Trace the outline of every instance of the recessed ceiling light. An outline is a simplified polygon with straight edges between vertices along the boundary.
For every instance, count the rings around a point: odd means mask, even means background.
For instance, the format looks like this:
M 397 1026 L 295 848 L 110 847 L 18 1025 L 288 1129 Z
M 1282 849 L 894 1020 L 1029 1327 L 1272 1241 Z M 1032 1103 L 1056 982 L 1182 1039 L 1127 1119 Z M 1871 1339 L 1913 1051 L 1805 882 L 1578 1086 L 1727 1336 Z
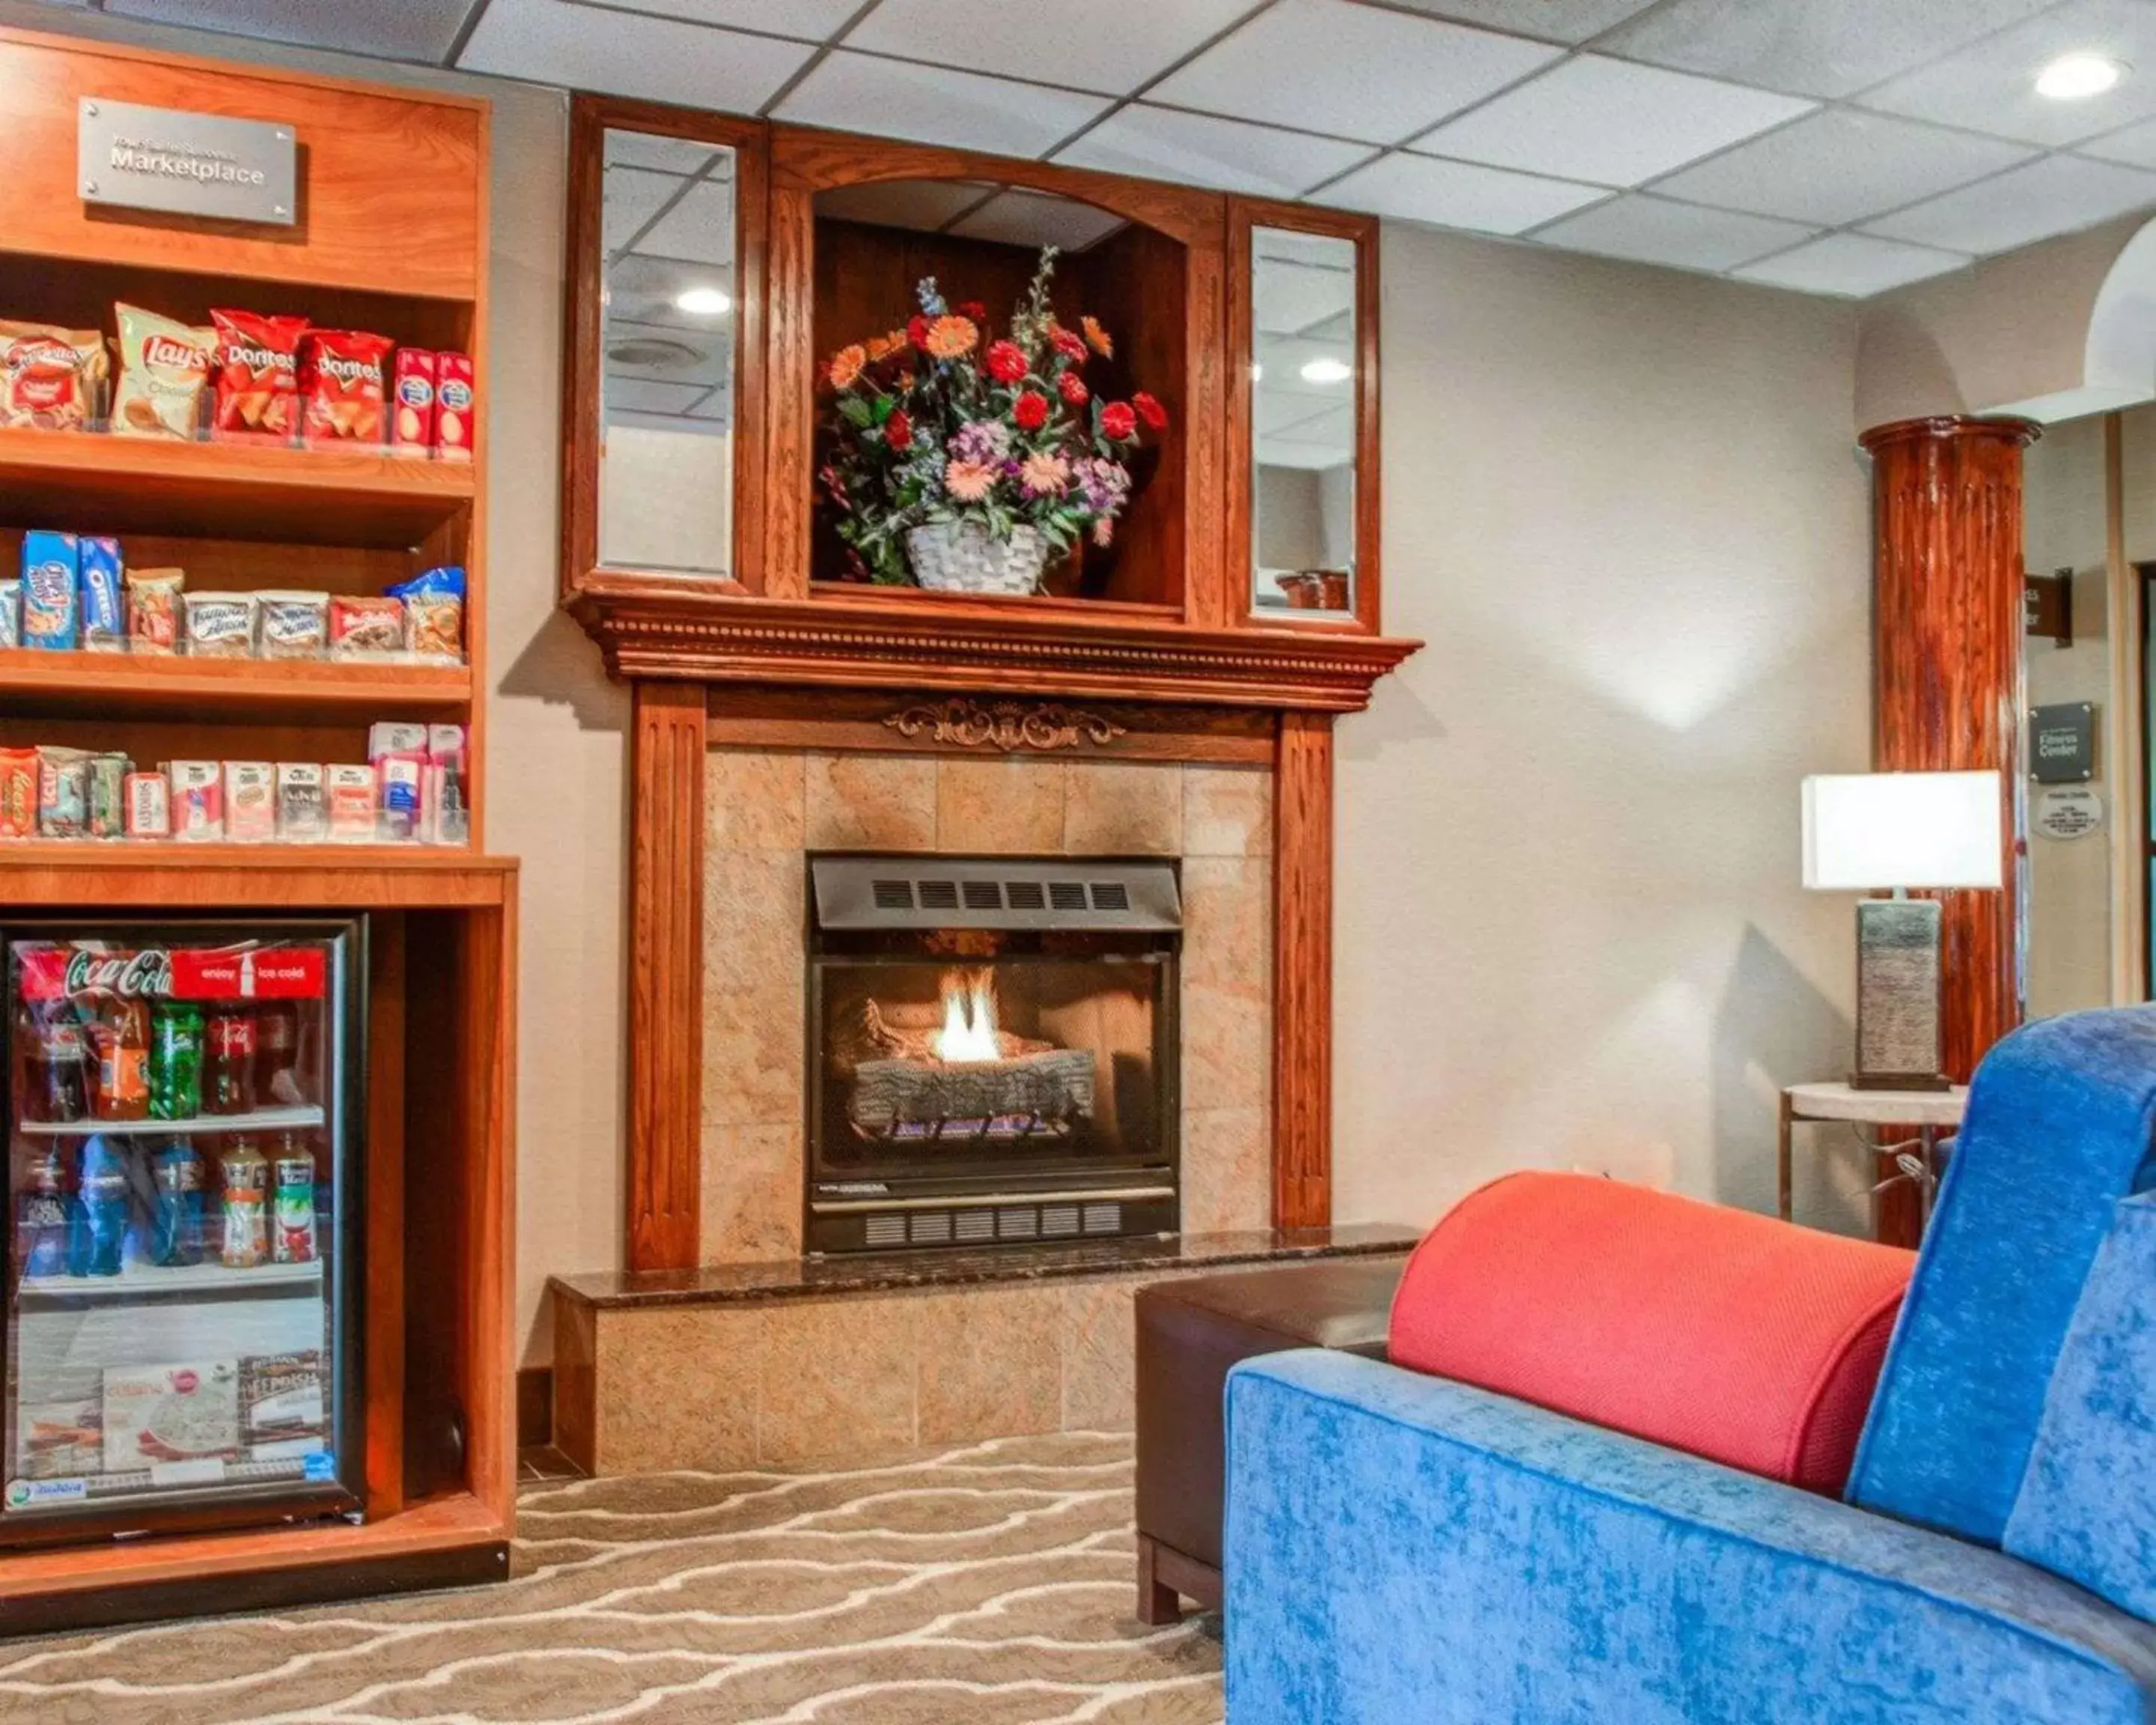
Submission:
M 2065 100 L 2084 99 L 2108 90 L 2118 83 L 2127 69 L 2119 62 L 2093 53 L 2075 53 L 2061 57 L 2043 68 L 2035 81 L 2035 91 L 2049 99 Z
M 1306 382 L 1320 384 L 1330 384 L 1345 382 L 1353 376 L 1353 368 L 1341 359 L 1330 357 L 1322 357 L 1307 361 L 1301 368 L 1300 376 Z
M 722 290 L 713 286 L 700 285 L 688 288 L 678 295 L 675 303 L 677 309 L 693 315 L 714 316 L 724 315 L 731 310 L 732 302 L 729 295 Z

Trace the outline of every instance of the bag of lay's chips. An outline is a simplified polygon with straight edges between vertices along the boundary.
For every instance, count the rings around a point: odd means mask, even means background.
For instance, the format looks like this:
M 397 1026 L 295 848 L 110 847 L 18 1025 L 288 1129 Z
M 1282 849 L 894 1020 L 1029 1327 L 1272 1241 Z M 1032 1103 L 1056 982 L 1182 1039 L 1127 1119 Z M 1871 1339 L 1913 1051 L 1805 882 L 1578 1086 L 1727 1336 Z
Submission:
M 122 365 L 110 418 L 113 434 L 193 439 L 218 353 L 218 336 L 215 329 L 193 327 L 124 303 L 116 305 Z

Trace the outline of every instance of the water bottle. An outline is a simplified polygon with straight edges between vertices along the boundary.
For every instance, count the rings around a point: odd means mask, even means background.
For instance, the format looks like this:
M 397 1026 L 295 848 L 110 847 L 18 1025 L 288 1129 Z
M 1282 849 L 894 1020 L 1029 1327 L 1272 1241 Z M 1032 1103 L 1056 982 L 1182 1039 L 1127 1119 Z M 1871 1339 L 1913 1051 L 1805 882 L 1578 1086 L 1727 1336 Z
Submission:
M 27 1181 L 18 1198 L 17 1259 L 22 1275 L 31 1277 L 60 1276 L 68 1269 L 70 1220 L 65 1163 L 56 1144 L 38 1153 L 30 1164 Z
M 186 1142 L 176 1140 L 156 1153 L 152 1161 L 155 1196 L 150 1254 L 153 1264 L 171 1267 L 194 1266 L 203 1261 L 205 1163 L 200 1153 Z
M 128 1213 L 128 1172 L 126 1157 L 101 1134 L 86 1138 L 80 1153 L 78 1173 L 78 1199 L 69 1271 L 75 1276 L 117 1276 L 121 1271 Z

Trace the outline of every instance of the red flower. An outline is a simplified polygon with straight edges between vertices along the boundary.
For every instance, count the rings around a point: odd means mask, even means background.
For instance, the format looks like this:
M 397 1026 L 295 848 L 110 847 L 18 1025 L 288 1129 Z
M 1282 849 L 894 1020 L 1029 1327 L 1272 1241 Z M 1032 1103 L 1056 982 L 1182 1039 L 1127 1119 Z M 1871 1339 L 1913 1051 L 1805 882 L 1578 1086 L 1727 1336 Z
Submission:
M 1056 352 L 1074 364 L 1082 364 L 1087 357 L 1089 351 L 1082 337 L 1059 325 L 1052 326 L 1050 334 L 1052 344 Z
M 1133 393 L 1131 404 L 1143 424 L 1155 432 L 1164 431 L 1168 423 L 1168 416 L 1165 408 L 1155 397 L 1146 392 L 1142 391 Z
M 1028 362 L 1023 351 L 1014 343 L 1008 340 L 998 340 L 990 345 L 986 352 L 984 364 L 988 374 L 998 382 L 1014 383 L 1024 377 L 1028 369 Z
M 958 304 L 955 309 L 958 314 L 978 322 L 986 321 L 987 310 L 983 303 L 977 300 L 968 300 Z
M 1114 441 L 1129 441 L 1136 437 L 1137 428 L 1137 413 L 1129 403 L 1113 402 L 1106 404 L 1101 410 L 1100 429 L 1105 436 Z
M 896 451 L 901 451 L 910 447 L 912 437 L 909 416 L 902 410 L 896 410 L 891 415 L 884 427 L 885 441 L 888 448 Z
M 1083 408 L 1090 398 L 1090 391 L 1082 378 L 1074 371 L 1065 371 L 1057 378 L 1057 388 L 1063 401 L 1073 408 Z
M 1039 430 L 1045 423 L 1050 414 L 1050 404 L 1046 398 L 1033 391 L 1027 391 L 1019 394 L 1013 403 L 1012 417 L 1020 429 L 1029 431 Z
M 926 351 L 930 324 L 928 318 L 924 314 L 916 314 L 908 320 L 906 330 L 907 339 L 916 349 Z

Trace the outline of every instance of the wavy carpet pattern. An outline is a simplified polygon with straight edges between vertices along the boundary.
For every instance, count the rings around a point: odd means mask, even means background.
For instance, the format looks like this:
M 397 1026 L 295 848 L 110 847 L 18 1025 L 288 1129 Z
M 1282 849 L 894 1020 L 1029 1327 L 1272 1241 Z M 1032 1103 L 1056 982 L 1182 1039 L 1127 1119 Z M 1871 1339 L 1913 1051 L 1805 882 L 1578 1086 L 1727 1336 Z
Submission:
M 684 1472 L 531 1486 L 522 1497 L 514 1579 L 498 1588 L 0 1644 L 0 1725 L 608 1725 L 616 1721 L 772 1725 L 1219 1725 L 1222 1714 L 1219 1645 L 1193 1624 L 1148 1630 L 1132 1616 L 1130 1441 L 1127 1436 L 1070 1434 L 988 1441 L 921 1459 L 840 1471 Z

